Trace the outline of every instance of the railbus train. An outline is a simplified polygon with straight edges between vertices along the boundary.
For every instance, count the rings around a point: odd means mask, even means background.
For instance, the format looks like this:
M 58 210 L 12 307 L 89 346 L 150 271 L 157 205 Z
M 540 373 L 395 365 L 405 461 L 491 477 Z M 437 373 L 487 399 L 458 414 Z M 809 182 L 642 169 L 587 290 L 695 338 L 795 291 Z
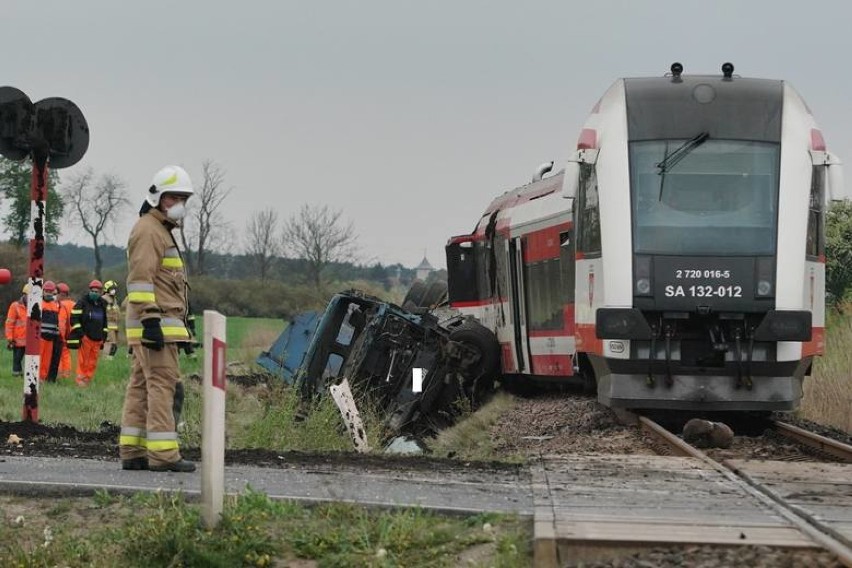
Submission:
M 569 382 L 582 379 L 603 404 L 618 408 L 741 411 L 791 410 L 797 407 L 814 358 L 824 350 L 824 212 L 830 201 L 845 198 L 840 160 L 828 150 L 808 106 L 788 82 L 735 76 L 732 63 L 724 63 L 721 75 L 686 75 L 677 62 L 665 76 L 617 79 L 593 108 L 562 171 L 552 174 L 552 163 L 541 165 L 531 183 L 499 195 L 485 210 L 472 233 L 450 238 L 446 246 L 449 304 L 493 331 L 500 345 L 501 373 L 512 380 Z

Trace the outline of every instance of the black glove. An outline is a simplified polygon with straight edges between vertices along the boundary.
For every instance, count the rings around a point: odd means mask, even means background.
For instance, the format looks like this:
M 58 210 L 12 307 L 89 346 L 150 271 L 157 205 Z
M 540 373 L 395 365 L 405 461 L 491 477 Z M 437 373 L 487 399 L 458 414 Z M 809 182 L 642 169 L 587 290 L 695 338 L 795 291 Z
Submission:
M 157 318 L 151 318 L 142 320 L 143 330 L 141 341 L 142 345 L 155 351 L 163 349 L 165 342 L 159 319 Z
M 180 346 L 184 351 L 187 356 L 192 355 L 195 351 L 195 349 L 192 342 L 188 341 L 186 342 L 182 342 Z
M 192 337 L 195 337 L 196 333 L 195 316 L 191 314 L 189 314 L 186 319 L 186 326 Z
M 14 340 L 8 340 L 7 343 L 7 349 L 12 350 L 14 349 L 15 345 L 15 344 Z
M 118 347 L 117 344 L 113 343 L 110 348 L 109 351 L 108 355 L 111 356 L 115 356 Z

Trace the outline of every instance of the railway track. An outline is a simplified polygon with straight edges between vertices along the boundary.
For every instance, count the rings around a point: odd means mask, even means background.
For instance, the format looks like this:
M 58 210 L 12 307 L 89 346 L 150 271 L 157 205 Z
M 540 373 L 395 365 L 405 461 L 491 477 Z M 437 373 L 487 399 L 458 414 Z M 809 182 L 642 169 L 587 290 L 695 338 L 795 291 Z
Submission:
M 659 444 L 668 449 L 670 455 L 688 457 L 699 460 L 725 476 L 732 482 L 741 485 L 748 493 L 798 528 L 803 533 L 836 556 L 843 565 L 852 568 L 852 531 L 843 532 L 828 522 L 770 488 L 759 476 L 751 473 L 743 460 L 729 460 L 717 461 L 652 420 L 639 415 L 638 419 L 639 428 Z M 774 421 L 770 426 L 775 432 L 815 451 L 846 463 L 852 463 L 852 446 L 839 442 L 780 421 Z M 852 510 L 847 518 L 843 524 L 852 526 Z M 816 484 L 826 485 L 815 479 Z
M 770 426 L 774 432 L 797 443 L 807 447 L 821 455 L 825 455 L 840 461 L 847 463 L 852 463 L 852 445 L 842 443 L 827 437 L 820 435 L 781 421 L 773 421 Z

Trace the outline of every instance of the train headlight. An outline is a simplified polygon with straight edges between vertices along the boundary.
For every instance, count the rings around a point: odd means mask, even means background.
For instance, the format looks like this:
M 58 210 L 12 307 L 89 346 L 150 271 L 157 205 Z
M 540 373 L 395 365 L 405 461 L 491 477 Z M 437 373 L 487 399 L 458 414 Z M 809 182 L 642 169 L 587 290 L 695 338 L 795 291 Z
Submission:
M 774 297 L 775 293 L 774 289 L 775 271 L 775 262 L 773 257 L 760 257 L 756 259 L 755 296 L 759 298 L 769 298 Z
M 648 256 L 642 256 L 636 255 L 634 258 L 634 295 L 639 296 L 650 296 L 652 293 L 652 257 Z

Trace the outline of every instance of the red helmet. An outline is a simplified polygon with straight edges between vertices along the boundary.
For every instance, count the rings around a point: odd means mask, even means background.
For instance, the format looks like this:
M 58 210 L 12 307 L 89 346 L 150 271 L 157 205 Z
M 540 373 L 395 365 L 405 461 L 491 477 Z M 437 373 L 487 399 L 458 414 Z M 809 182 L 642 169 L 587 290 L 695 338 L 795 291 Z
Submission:
M 52 281 L 49 280 L 44 282 L 43 289 L 44 292 L 47 293 L 55 294 L 57 291 L 57 285 Z
M 70 289 L 68 285 L 63 282 L 61 282 L 57 284 L 57 288 L 60 293 L 70 293 Z
M 94 279 L 96 280 L 93 280 L 89 283 L 88 288 L 90 289 L 94 288 L 101 289 L 103 288 L 103 283 L 102 285 L 101 281 Z

